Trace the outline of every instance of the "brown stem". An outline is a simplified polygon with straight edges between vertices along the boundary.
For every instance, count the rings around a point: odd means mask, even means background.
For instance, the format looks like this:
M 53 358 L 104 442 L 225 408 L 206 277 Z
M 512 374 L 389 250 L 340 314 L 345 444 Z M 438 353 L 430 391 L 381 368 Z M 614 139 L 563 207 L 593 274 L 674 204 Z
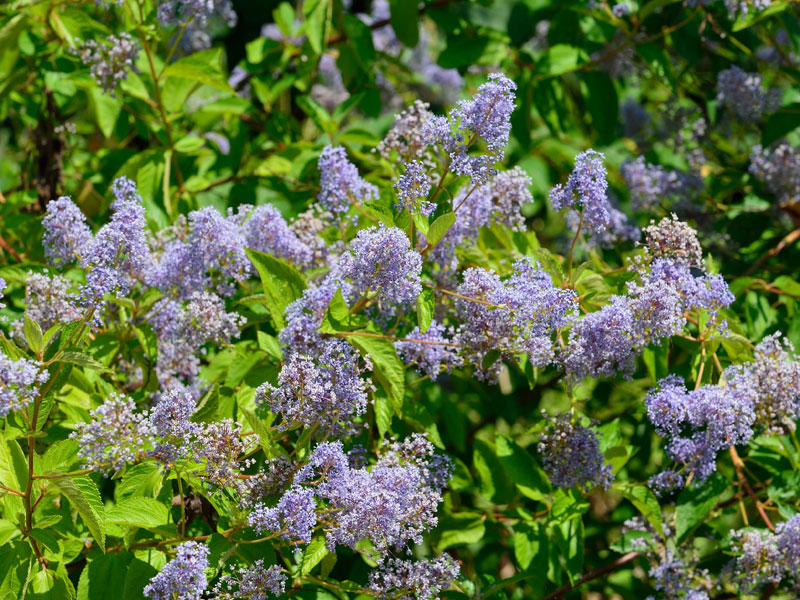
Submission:
M 782 251 L 786 246 L 791 244 L 800 239 L 800 227 L 799 227 L 788 234 L 772 249 L 758 260 L 745 272 L 744 276 L 750 276 L 768 261 Z
M 589 572 L 584 575 L 574 584 L 570 584 L 560 587 L 540 600 L 554 600 L 562 597 L 572 590 L 589 581 L 615 571 L 621 567 L 631 562 L 639 556 L 640 552 L 631 552 L 626 554 L 609 564 Z
M 763 521 L 770 531 L 774 531 L 775 529 L 769 518 L 764 510 L 762 503 L 758 500 L 751 486 L 742 471 L 742 466 L 743 464 L 734 446 L 732 444 L 729 449 L 739 480 L 743 485 L 748 495 L 756 507 Z
M 573 256 L 576 243 L 581 231 L 584 218 L 584 210 L 582 209 L 579 215 L 579 221 L 575 235 L 573 238 L 570 248 L 568 263 L 568 275 L 567 279 L 571 286 L 571 281 L 573 260 Z

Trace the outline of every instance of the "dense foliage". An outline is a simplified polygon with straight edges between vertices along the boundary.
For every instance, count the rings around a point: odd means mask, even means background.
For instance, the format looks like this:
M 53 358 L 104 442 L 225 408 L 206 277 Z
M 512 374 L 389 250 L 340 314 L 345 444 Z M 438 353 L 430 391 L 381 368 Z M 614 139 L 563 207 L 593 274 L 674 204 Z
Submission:
M 794 349 L 800 337 L 800 6 L 787 0 L 310 0 L 298 3 L 232 0 L 13 0 L 0 10 L 0 598 L 411 600 L 603 598 L 794 598 L 800 589 L 800 363 Z

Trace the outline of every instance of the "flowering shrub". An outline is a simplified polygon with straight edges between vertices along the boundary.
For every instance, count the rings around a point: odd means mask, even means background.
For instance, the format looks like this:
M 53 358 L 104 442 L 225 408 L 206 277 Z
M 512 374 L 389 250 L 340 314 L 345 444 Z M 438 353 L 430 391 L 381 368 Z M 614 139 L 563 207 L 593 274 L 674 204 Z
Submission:
M 510 2 L 503 0 L 240 2 L 229 0 L 115 0 L 76 2 L 18 0 L 0 8 L 0 467 L 0 598 L 259 599 L 377 600 L 616 598 L 686 599 L 795 597 L 800 580 L 800 445 L 795 431 L 800 412 L 800 192 L 797 5 L 772 0 Z

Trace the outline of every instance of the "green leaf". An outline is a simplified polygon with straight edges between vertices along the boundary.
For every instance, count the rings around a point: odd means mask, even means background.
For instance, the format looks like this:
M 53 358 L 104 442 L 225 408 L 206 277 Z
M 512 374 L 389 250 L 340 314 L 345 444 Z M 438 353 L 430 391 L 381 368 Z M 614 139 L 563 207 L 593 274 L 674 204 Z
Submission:
M 309 116 L 320 131 L 326 133 L 330 136 L 334 136 L 338 129 L 337 124 L 325 108 L 309 96 L 302 96 L 297 99 L 297 105 Z
M 186 79 L 210 86 L 233 95 L 234 91 L 230 86 L 222 72 L 221 64 L 222 48 L 214 48 L 193 53 L 170 64 L 164 71 L 164 78 L 172 77 Z
M 246 249 L 246 253 L 258 270 L 263 286 L 266 303 L 278 331 L 285 326 L 284 311 L 289 304 L 301 296 L 307 285 L 302 276 L 296 269 L 285 262 L 277 258 L 253 249 Z
M 373 376 L 383 387 L 397 414 L 400 414 L 405 392 L 405 373 L 403 365 L 398 356 L 393 342 L 388 339 L 354 335 L 346 335 L 347 340 L 361 352 L 362 356 L 369 356 L 373 365 Z
M 762 145 L 765 147 L 770 145 L 774 142 L 790 133 L 800 126 L 800 103 L 795 103 L 781 108 L 774 113 L 770 115 L 765 124 L 762 134 Z
M 473 463 L 478 476 L 481 494 L 487 499 L 497 504 L 509 504 L 515 496 L 515 488 L 514 484 L 507 474 L 499 457 L 496 447 L 489 442 L 481 439 L 474 440 Z
M 650 489 L 642 485 L 638 485 L 633 487 L 620 489 L 622 495 L 632 503 L 659 534 L 663 537 L 662 516 L 661 508 L 655 495 Z
M 393 407 L 384 394 L 376 394 L 374 398 L 374 407 L 376 424 L 378 428 L 378 432 L 381 437 L 384 437 L 387 432 L 389 432 L 394 412 Z
M 131 497 L 122 500 L 117 504 L 110 507 L 106 510 L 105 516 L 106 522 L 141 527 L 156 527 L 169 523 L 169 511 L 165 505 L 152 498 L 142 497 Z
M 435 299 L 433 290 L 429 288 L 424 288 L 421 293 L 417 296 L 416 303 L 417 320 L 420 333 L 426 333 L 432 322 L 435 305 Z
M 305 27 L 305 31 L 309 45 L 315 54 L 321 54 L 325 45 L 327 33 L 328 15 L 331 0 L 309 0 L 303 3 L 303 9 L 306 20 Z
M 77 591 L 77 600 L 105 600 L 114 594 L 114 589 L 119 592 L 125 581 L 127 572 L 125 557 L 119 553 L 110 553 L 106 554 L 95 554 L 91 556 L 81 573 Z
M 453 546 L 475 543 L 483 539 L 485 532 L 485 526 L 482 513 L 473 513 L 461 512 L 456 514 L 443 517 L 440 520 L 436 530 L 439 534 L 439 543 L 436 545 L 438 549 L 443 550 Z
M 64 351 L 55 356 L 56 361 L 72 364 L 99 371 L 109 371 L 105 366 L 90 356 L 81 352 L 75 351 Z
M 105 552 L 105 538 L 106 532 L 104 507 L 97 487 L 88 476 L 76 476 L 51 479 L 51 483 L 68 499 L 81 517 L 100 548 Z
M 436 246 L 442 239 L 455 223 L 456 219 L 456 214 L 452 212 L 439 216 L 430 226 L 426 236 L 429 248 Z
M 158 349 L 158 339 L 151 326 L 145 323 L 134 329 L 135 335 L 148 359 L 152 362 L 157 361 Z
M 514 526 L 515 531 L 513 539 L 515 557 L 520 567 L 525 570 L 532 566 L 534 570 L 547 563 L 548 543 L 548 539 L 540 523 L 536 523 L 521 522 Z M 540 585 L 543 590 L 545 583 L 544 578 L 536 578 L 542 580 Z M 542 595 L 540 591 L 536 596 Z
M 498 435 L 495 440 L 497 455 L 506 472 L 517 488 L 523 495 L 534 500 L 540 500 L 550 493 L 551 489 L 549 481 L 547 477 L 531 454 L 505 435 Z
M 26 541 L 6 543 L 0 546 L 0 598 L 6 599 L 23 598 L 23 593 L 31 563 L 33 559 L 31 545 Z
M 582 78 L 588 89 L 587 107 L 591 116 L 592 124 L 598 135 L 598 143 L 606 144 L 613 140 L 617 129 L 619 112 L 618 97 L 613 81 L 608 74 L 600 71 L 592 71 L 582 74 Z
M 157 569 L 148 563 L 135 557 L 128 566 L 127 572 L 124 583 L 122 600 L 144 600 L 143 591 L 153 577 L 158 573 Z
M 308 574 L 329 552 L 325 542 L 325 537 L 321 536 L 313 539 L 304 550 L 298 565 L 296 576 L 301 577 Z
M 156 495 L 161 486 L 162 476 L 160 467 L 155 462 L 143 462 L 126 469 L 125 473 L 122 479 L 116 486 L 114 491 L 116 500 L 119 502 L 127 498 L 136 496 L 140 497 L 143 496 L 152 497 Z
M 544 52 L 542 56 L 535 66 L 534 73 L 547 74 L 552 76 L 559 75 L 576 70 L 580 65 L 588 59 L 584 50 L 577 47 L 565 44 L 555 44 Z
M 720 495 L 726 490 L 728 483 L 726 479 L 718 473 L 714 473 L 709 479 L 699 485 L 691 485 L 682 491 L 678 498 L 675 512 L 676 526 L 676 538 L 678 543 L 683 542 L 691 531 L 705 519 L 718 501 Z
M 494 349 L 490 349 L 484 356 L 481 362 L 481 365 L 484 370 L 488 370 L 491 366 L 495 364 L 501 355 L 501 351 Z
M 197 406 L 195 413 L 190 418 L 191 422 L 204 423 L 209 423 L 220 420 L 219 384 L 214 384 L 201 399 Z
M 419 14 L 416 2 L 405 0 L 389 0 L 390 8 L 390 22 L 397 38 L 407 47 L 416 47 L 419 41 Z
M 334 334 L 338 333 L 351 331 L 354 327 L 352 324 L 352 317 L 342 294 L 341 289 L 337 289 L 333 296 L 320 325 L 319 330 L 324 333 Z
M 26 341 L 31 351 L 37 354 L 43 349 L 43 334 L 39 323 L 29 318 L 27 314 L 25 314 L 24 321 L 24 325 L 23 329 Z
M 48 448 L 42 460 L 42 471 L 45 472 L 51 471 L 68 472 L 73 465 L 77 462 L 77 453 L 79 448 L 79 444 L 77 440 L 70 438 L 55 443 Z

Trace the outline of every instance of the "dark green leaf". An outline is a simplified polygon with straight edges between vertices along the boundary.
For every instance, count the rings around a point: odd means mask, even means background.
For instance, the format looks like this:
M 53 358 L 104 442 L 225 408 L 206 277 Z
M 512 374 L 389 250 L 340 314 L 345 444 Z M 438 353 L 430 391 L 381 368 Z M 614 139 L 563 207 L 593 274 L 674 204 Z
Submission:
M 506 472 L 517 488 L 523 495 L 534 500 L 540 500 L 550 493 L 551 489 L 549 481 L 547 477 L 530 453 L 508 437 L 499 434 L 495 440 L 497 455 Z
M 419 41 L 419 26 L 418 21 L 419 15 L 416 2 L 404 0 L 389 0 L 390 6 L 391 25 L 398 39 L 407 47 L 415 47 Z
M 675 517 L 676 521 L 676 538 L 679 544 L 685 540 L 689 533 L 706 518 L 718 501 L 721 494 L 726 490 L 728 483 L 726 479 L 718 473 L 714 473 L 709 479 L 698 485 L 690 485 L 682 491 L 677 501 Z

